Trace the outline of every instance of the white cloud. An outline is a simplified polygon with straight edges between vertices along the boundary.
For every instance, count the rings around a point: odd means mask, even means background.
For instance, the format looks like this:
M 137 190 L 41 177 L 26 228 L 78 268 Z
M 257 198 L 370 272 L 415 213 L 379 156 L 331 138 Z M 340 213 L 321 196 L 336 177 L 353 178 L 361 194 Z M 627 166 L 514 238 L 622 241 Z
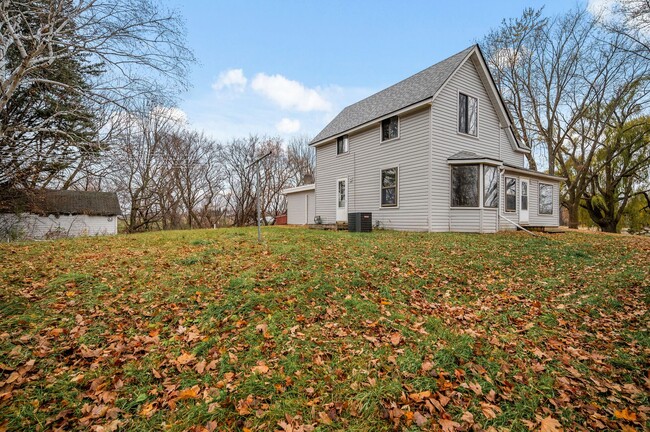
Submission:
M 212 84 L 212 89 L 219 91 L 226 88 L 232 88 L 239 91 L 243 91 L 248 81 L 244 74 L 242 69 L 229 69 L 229 70 L 222 72 L 219 76 L 216 82 Z
M 593 16 L 602 19 L 606 21 L 611 19 L 614 17 L 617 8 L 620 4 L 620 0 L 589 0 L 588 2 L 587 9 Z
M 329 111 L 332 107 L 331 103 L 322 96 L 317 89 L 311 89 L 306 87 L 298 81 L 290 80 L 281 75 L 267 75 L 263 73 L 258 73 L 251 83 L 251 87 L 258 92 L 274 102 L 284 109 L 291 109 L 303 112 L 318 111 Z
M 285 134 L 289 134 L 297 132 L 300 130 L 301 125 L 300 121 L 296 119 L 283 118 L 280 122 L 276 124 L 276 128 L 278 132 Z

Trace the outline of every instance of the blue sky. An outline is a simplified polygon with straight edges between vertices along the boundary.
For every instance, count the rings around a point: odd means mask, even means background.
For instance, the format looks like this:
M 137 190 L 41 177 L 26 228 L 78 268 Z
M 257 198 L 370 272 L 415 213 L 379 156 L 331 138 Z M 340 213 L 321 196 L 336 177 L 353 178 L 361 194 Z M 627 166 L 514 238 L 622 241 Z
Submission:
M 250 134 L 290 137 L 294 135 L 314 136 L 344 107 L 407 77 L 471 45 L 506 18 L 519 16 L 525 7 L 544 7 L 548 14 L 560 13 L 581 3 L 564 0 L 406 1 L 329 1 L 163 0 L 163 4 L 180 12 L 187 23 L 188 43 L 198 59 L 189 79 L 193 87 L 182 96 L 179 107 L 185 114 L 190 125 L 221 141 Z

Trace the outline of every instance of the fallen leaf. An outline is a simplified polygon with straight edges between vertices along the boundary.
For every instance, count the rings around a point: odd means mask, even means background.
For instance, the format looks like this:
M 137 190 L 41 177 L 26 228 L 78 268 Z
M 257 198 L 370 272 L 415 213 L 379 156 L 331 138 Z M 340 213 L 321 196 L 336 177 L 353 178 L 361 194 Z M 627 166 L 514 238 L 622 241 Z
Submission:
M 202 361 L 196 364 L 195 369 L 197 373 L 202 374 L 203 374 L 204 371 L 206 366 L 206 362 L 207 361 L 203 360 Z
M 329 425 L 333 424 L 332 423 L 332 420 L 329 415 L 325 412 L 322 411 L 318 413 L 319 421 L 324 424 Z
M 180 391 L 177 397 L 178 400 L 193 399 L 198 399 L 199 387 L 200 386 L 196 385 L 195 386 L 190 388 L 186 389 Z
M 630 411 L 626 408 L 622 409 L 624 410 L 618 411 L 620 410 L 615 410 L 613 415 L 617 418 L 635 422 L 638 419 L 636 413 Z
M 554 432 L 563 431 L 560 422 L 550 416 L 547 417 L 541 420 L 540 431 L 543 432 Z
M 252 372 L 255 373 L 261 374 L 265 374 L 269 371 L 269 367 L 263 362 L 259 361 L 257 365 L 252 368 Z
M 443 432 L 452 432 L 454 431 L 461 426 L 460 424 L 451 420 L 443 419 L 439 419 L 438 422 L 442 428 Z
M 150 417 L 154 414 L 157 409 L 155 405 L 155 403 L 150 403 L 143 406 L 139 413 L 140 416 L 149 418 Z
M 178 357 L 177 356 L 176 362 L 177 364 L 182 365 L 186 365 L 192 362 L 196 359 L 194 355 L 193 354 L 185 352 Z
M 416 411 L 413 416 L 413 419 L 418 427 L 421 427 L 425 425 L 428 421 L 428 419 L 421 414 L 420 413 L 419 411 Z
M 474 417 L 472 413 L 468 411 L 465 411 L 461 417 L 461 419 L 462 421 L 471 425 L 474 424 Z

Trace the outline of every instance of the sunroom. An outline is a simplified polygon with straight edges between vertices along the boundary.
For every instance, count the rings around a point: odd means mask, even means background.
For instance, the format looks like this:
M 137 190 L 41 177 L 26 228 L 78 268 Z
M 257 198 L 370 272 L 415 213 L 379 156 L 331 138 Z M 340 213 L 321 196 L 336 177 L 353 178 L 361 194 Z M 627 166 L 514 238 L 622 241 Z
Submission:
M 462 151 L 446 159 L 450 168 L 450 197 L 449 230 L 457 232 L 495 232 L 499 230 L 500 180 L 503 163 L 499 160 L 478 155 L 472 152 Z

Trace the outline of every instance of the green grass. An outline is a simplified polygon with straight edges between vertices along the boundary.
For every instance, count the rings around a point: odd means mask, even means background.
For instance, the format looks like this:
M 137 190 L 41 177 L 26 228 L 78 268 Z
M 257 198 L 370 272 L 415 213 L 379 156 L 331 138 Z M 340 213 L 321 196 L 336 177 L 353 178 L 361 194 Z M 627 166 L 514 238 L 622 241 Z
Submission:
M 488 235 L 405 233 L 387 231 L 359 234 L 274 227 L 264 229 L 265 243 L 258 246 L 254 228 L 188 231 L 0 245 L 0 430 L 86 430 L 99 427 L 132 430 L 278 430 L 287 425 L 317 430 L 418 430 L 417 415 L 428 419 L 422 429 L 435 429 L 445 417 L 466 430 L 474 427 L 518 431 L 539 427 L 541 420 L 550 417 L 567 428 L 648 428 L 646 375 L 649 362 L 648 307 L 650 300 L 650 239 L 570 233 L 543 239 L 516 233 Z

